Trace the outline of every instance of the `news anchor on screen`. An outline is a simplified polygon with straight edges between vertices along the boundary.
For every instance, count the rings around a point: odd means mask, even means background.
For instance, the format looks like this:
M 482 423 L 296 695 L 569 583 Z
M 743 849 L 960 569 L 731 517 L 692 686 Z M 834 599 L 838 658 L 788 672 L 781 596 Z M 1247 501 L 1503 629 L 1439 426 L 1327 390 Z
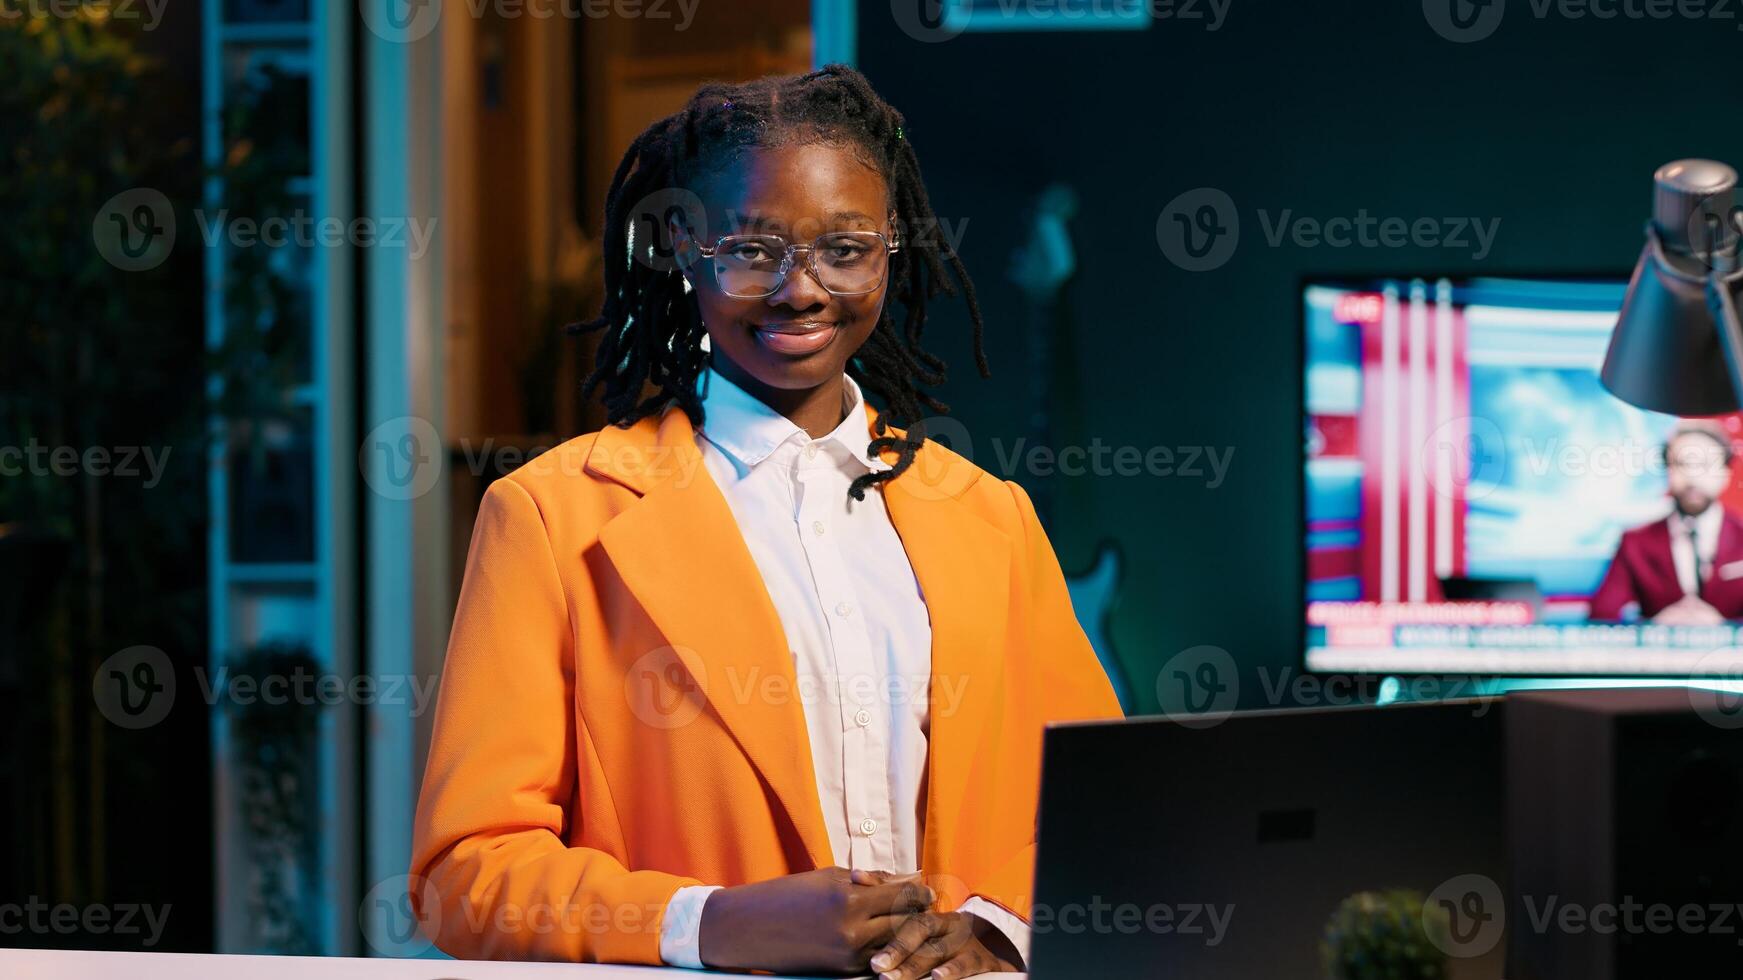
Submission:
M 604 312 L 585 327 L 603 332 L 589 393 L 602 384 L 611 424 L 541 456 L 489 487 L 477 520 L 449 646 L 413 838 L 411 902 L 434 942 L 455 957 L 615 962 L 796 972 L 874 972 L 907 980 L 1022 969 L 1027 938 L 1042 727 L 1053 720 L 1118 717 L 1119 705 L 1073 612 L 1059 564 L 1025 491 L 928 439 L 914 422 L 947 409 L 922 389 L 944 381 L 944 364 L 918 346 L 930 299 L 957 290 L 967 298 L 980 372 L 987 373 L 972 285 L 934 217 L 902 119 L 854 70 L 834 65 L 807 75 L 707 87 L 635 140 L 613 180 L 607 203 Z M 664 216 L 674 250 L 667 261 L 643 215 Z
M 1715 423 L 1688 420 L 1679 424 L 1664 447 L 1668 492 L 1674 506 L 1669 516 L 1623 533 L 1607 573 L 1590 603 L 1591 620 L 1621 620 L 1634 608 L 1640 618 L 1667 625 L 1707 625 L 1743 618 L 1743 519 L 1728 511 L 1719 500 L 1730 484 L 1734 448 L 1726 431 Z

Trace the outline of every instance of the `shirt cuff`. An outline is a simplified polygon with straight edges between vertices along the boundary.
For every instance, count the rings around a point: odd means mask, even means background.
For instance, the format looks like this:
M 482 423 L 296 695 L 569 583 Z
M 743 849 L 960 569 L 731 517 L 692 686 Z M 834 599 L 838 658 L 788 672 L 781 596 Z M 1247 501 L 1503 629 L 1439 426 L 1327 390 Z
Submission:
M 722 886 L 694 885 L 679 888 L 666 905 L 661 927 L 659 953 L 666 966 L 691 969 L 703 969 L 699 948 L 700 927 L 703 908 L 708 897 Z
M 1030 927 L 1023 919 L 999 905 L 977 896 L 971 896 L 956 910 L 961 913 L 974 915 L 998 929 L 1014 945 L 1022 962 L 1016 965 L 1025 969 L 1029 958 L 1030 938 Z

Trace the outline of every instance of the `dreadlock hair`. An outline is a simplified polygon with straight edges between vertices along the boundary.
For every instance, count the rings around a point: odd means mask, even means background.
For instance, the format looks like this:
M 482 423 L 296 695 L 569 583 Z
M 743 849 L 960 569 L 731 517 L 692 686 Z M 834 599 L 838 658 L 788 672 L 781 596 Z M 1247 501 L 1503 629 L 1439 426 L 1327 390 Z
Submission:
M 903 308 L 900 328 L 887 300 L 875 329 L 846 367 L 850 378 L 888 404 L 878 416 L 868 455 L 895 449 L 899 458 L 890 470 L 862 474 L 851 483 L 849 494 L 859 501 L 871 485 L 896 478 L 908 468 L 925 439 L 922 415 L 947 413 L 949 407 L 923 389 L 945 383 L 946 363 L 920 347 L 930 299 L 962 290 L 972 323 L 974 356 L 982 378 L 991 376 L 983 345 L 983 323 L 973 287 L 961 259 L 941 236 L 901 114 L 878 96 L 862 73 L 844 65 L 829 65 L 805 75 L 767 77 L 740 84 L 709 83 L 701 87 L 679 112 L 653 123 L 631 145 L 615 173 L 607 196 L 604 238 L 605 299 L 600 317 L 570 326 L 571 333 L 603 331 L 593 369 L 584 381 L 584 398 L 603 385 L 609 422 L 624 427 L 676 403 L 700 429 L 704 415 L 696 385 L 706 360 L 701 344 L 705 332 L 695 296 L 687 294 L 682 272 L 657 252 L 660 229 L 631 229 L 650 196 L 685 189 L 756 148 L 823 143 L 847 148 L 884 178 L 904 247 L 890 255 L 886 294 Z M 904 439 L 887 430 L 891 425 L 907 430 Z

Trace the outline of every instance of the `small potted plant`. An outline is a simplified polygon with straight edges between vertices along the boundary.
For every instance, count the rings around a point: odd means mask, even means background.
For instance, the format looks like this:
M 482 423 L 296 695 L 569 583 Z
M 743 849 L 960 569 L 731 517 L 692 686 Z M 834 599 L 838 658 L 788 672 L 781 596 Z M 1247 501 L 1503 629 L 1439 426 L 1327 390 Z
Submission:
M 1447 957 L 1430 939 L 1430 929 L 1446 930 L 1446 922 L 1432 923 L 1426 919 L 1447 916 L 1443 909 L 1425 906 L 1424 896 L 1416 891 L 1397 889 L 1381 892 L 1361 892 L 1344 899 L 1327 923 L 1321 945 L 1322 966 L 1327 980 L 1444 980 L 1448 975 Z

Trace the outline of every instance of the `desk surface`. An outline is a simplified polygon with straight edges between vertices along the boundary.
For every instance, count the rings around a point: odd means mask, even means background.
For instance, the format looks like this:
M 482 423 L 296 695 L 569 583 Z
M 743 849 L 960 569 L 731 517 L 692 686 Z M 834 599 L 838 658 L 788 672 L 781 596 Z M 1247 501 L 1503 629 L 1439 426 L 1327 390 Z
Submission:
M 415 959 L 311 957 L 0 949 L 0 975 L 11 980 L 162 980 L 235 980 L 378 980 L 555 980 L 575 977 L 579 970 L 589 980 L 647 980 L 727 975 L 681 969 L 546 962 L 510 962 Z M 1023 974 L 999 974 L 1002 979 L 1022 980 Z
M 190 980 L 245 978 L 249 980 L 435 980 L 442 977 L 458 980 L 552 980 L 576 977 L 577 970 L 590 980 L 648 980 L 722 975 L 681 969 L 547 962 L 458 961 L 441 959 L 397 959 L 132 952 L 11 950 L 0 950 L 0 976 L 24 980 Z

